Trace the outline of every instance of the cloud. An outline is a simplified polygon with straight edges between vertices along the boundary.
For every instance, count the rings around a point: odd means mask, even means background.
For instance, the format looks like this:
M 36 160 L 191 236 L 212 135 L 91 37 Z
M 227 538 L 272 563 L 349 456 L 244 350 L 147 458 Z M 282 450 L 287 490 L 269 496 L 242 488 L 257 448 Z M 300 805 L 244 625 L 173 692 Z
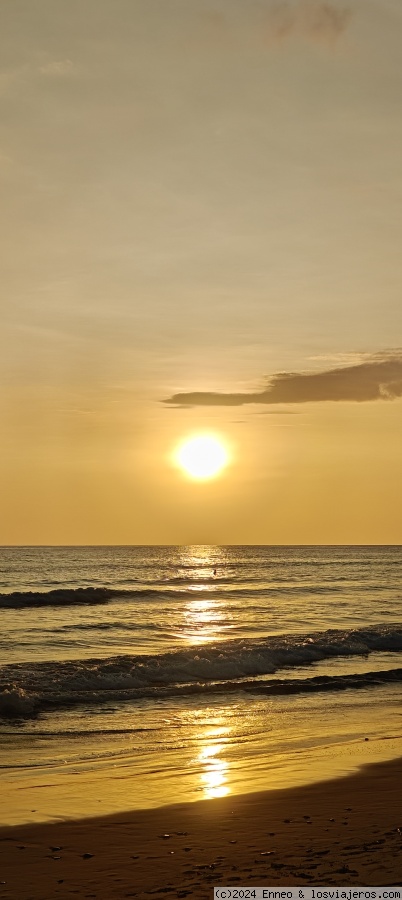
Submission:
M 300 35 L 306 38 L 325 43 L 333 43 L 345 30 L 349 23 L 351 12 L 350 8 L 339 2 L 332 2 L 324 0 L 276 0 L 270 4 L 267 11 L 266 22 L 267 28 L 266 35 L 268 39 L 283 40 L 293 35 Z
M 178 393 L 161 402 L 179 407 L 204 406 L 241 406 L 251 404 L 295 404 L 315 402 L 344 401 L 364 402 L 382 400 L 393 400 L 402 396 L 402 350 L 363 357 L 362 361 L 354 365 L 328 369 L 323 371 L 302 373 L 282 372 L 271 376 L 266 387 L 258 392 L 229 393 L 207 392 L 198 392 Z

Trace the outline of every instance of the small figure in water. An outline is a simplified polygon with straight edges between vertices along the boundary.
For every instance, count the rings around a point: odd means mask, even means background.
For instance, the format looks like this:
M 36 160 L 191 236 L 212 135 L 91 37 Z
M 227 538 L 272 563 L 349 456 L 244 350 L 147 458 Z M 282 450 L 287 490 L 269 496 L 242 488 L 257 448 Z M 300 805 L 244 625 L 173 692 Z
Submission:
M 213 575 L 215 576 L 217 575 L 217 571 L 216 567 L 213 571 Z

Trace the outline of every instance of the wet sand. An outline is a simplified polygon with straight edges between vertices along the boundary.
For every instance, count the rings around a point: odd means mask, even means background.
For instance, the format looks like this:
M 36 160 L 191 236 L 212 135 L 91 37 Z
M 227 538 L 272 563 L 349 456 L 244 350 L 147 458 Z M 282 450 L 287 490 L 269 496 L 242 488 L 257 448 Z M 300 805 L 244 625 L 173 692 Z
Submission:
M 101 900 L 130 897 L 149 898 L 152 894 L 169 897 L 212 898 L 214 885 L 337 885 L 341 886 L 396 885 L 402 882 L 402 759 L 367 766 L 356 775 L 299 788 L 244 795 L 90 819 L 0 829 L 0 900 L 48 900 L 73 896 Z

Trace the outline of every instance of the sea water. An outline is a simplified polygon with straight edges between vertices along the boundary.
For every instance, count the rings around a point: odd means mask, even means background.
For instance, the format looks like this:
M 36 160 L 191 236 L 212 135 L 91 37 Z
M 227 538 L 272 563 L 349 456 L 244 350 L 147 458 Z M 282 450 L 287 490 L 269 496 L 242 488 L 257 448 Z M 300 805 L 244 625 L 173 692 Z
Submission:
M 197 546 L 193 547 L 15 547 L 0 549 L 0 758 L 3 803 L 0 821 L 11 822 L 103 813 L 117 810 L 223 796 L 232 793 L 294 785 L 342 774 L 365 763 L 402 754 L 402 547 L 225 547 Z

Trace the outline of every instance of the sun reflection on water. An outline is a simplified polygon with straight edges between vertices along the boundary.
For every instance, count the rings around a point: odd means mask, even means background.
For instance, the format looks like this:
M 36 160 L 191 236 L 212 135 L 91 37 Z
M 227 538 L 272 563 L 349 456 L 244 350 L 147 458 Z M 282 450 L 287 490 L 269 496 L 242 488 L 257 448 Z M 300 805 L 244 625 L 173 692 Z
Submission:
M 218 584 L 227 578 L 227 558 L 224 549 L 207 547 L 183 547 L 180 555 L 181 573 L 186 582 L 187 601 L 183 608 L 183 623 L 181 635 L 190 645 L 205 644 L 224 639 L 226 633 L 231 627 L 228 617 L 228 608 Z M 228 738 L 232 730 L 222 712 L 217 713 L 205 710 L 196 712 L 191 716 L 195 729 L 195 739 L 198 750 L 191 763 L 197 773 L 198 787 L 205 799 L 223 797 L 230 793 L 228 781 L 229 763 L 223 758 Z M 211 729 L 211 714 L 214 725 Z
M 226 796 L 231 793 L 228 778 L 230 766 L 225 756 L 231 743 L 233 727 L 227 723 L 230 719 L 230 711 L 228 717 L 224 709 L 209 708 L 191 711 L 190 718 L 194 730 L 195 748 L 195 753 L 190 762 L 197 784 L 196 790 L 202 793 L 203 799 L 212 799 Z
M 225 796 L 230 793 L 230 789 L 227 783 L 227 777 L 228 763 L 218 757 L 224 750 L 224 745 L 218 743 L 204 746 L 197 758 L 202 767 L 200 778 L 203 787 L 203 791 L 205 799 L 211 799 Z
M 222 637 L 227 617 L 224 600 L 213 596 L 218 591 L 219 577 L 224 572 L 225 554 L 217 548 L 203 547 L 188 547 L 181 550 L 180 562 L 188 580 L 185 591 L 194 595 L 194 599 L 189 599 L 183 610 L 183 628 L 182 635 L 188 643 L 193 644 L 209 643 Z
M 226 617 L 222 609 L 222 603 L 217 601 L 204 599 L 195 599 L 188 602 L 183 611 L 184 622 L 183 625 L 183 635 L 188 643 L 193 644 L 200 644 L 209 643 L 221 637 L 222 627 L 224 621 Z

